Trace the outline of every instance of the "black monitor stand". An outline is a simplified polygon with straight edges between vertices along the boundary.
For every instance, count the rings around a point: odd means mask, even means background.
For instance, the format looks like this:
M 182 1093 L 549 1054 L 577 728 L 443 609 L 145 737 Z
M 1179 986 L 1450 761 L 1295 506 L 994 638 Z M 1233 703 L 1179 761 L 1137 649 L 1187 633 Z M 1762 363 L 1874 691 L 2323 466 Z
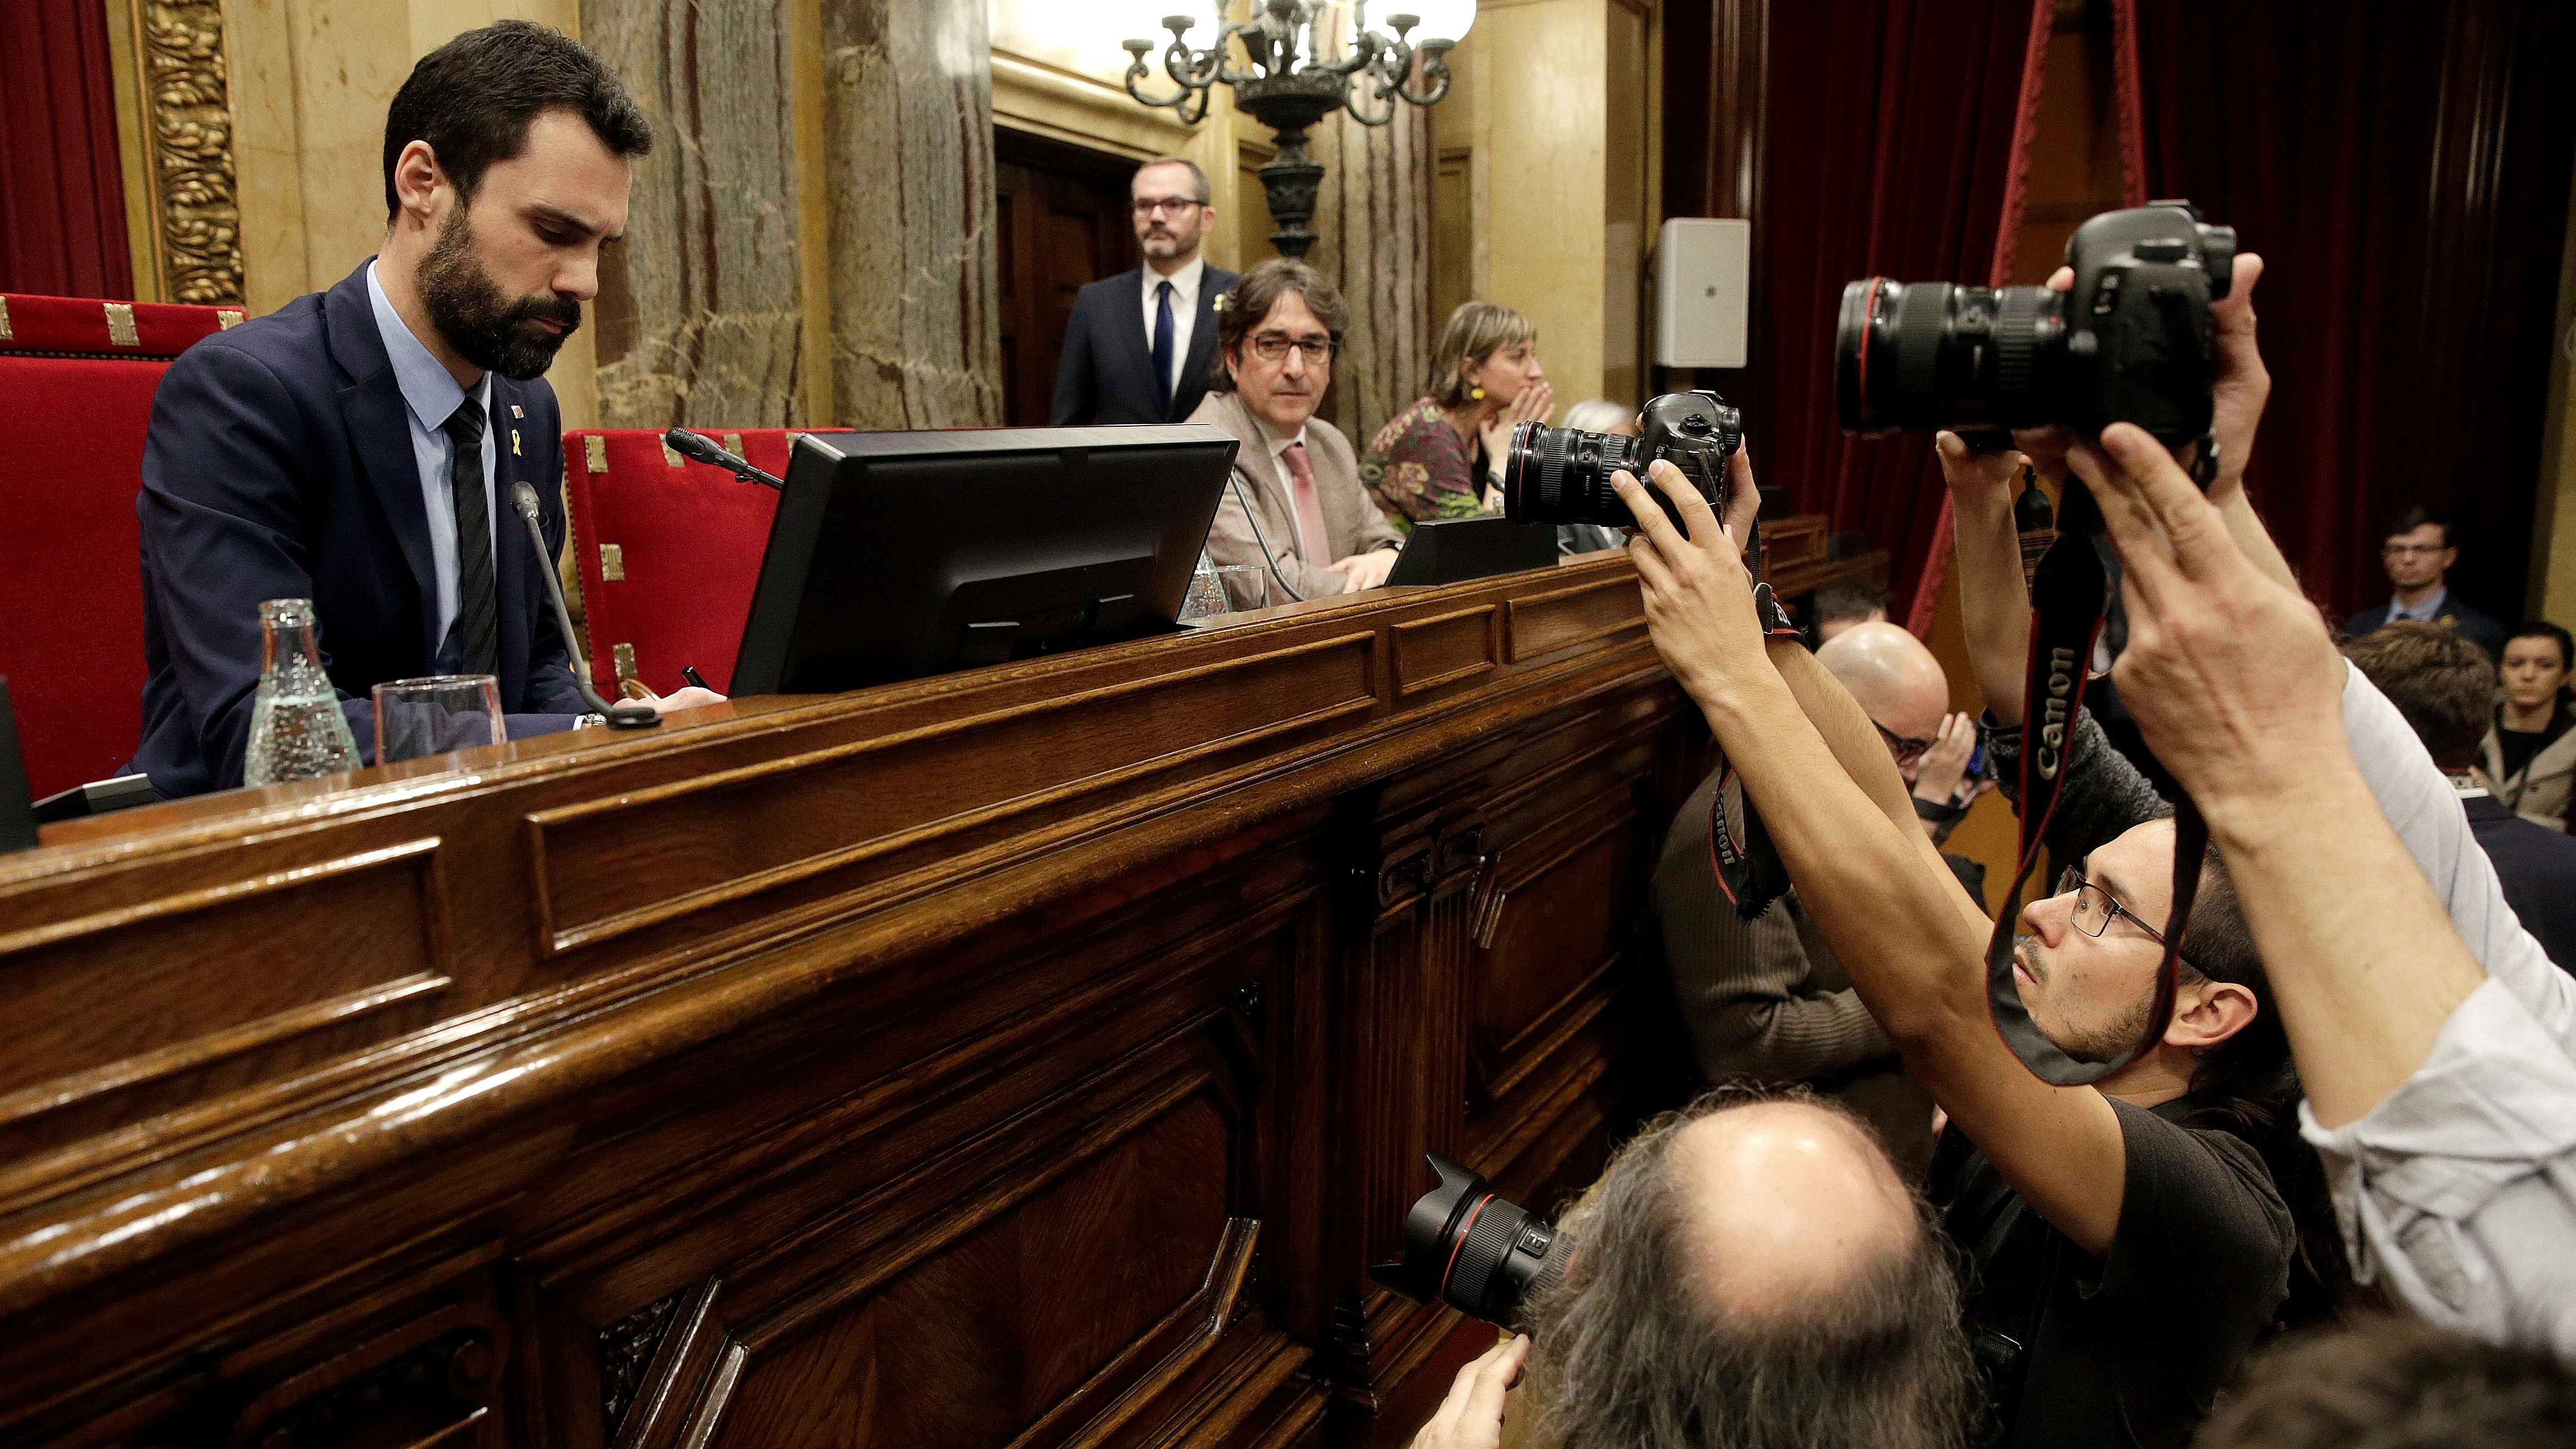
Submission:
M 39 843 L 21 751 L 5 676 L 0 676 L 0 853 L 33 848 Z

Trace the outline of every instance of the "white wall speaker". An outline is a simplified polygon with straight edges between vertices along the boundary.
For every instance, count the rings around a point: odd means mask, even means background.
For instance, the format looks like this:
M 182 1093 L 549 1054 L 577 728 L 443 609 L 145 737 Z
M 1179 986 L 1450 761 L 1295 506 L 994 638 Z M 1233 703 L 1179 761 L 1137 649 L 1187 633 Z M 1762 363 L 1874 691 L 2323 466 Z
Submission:
M 1655 362 L 1667 368 L 1740 368 L 1746 366 L 1751 222 L 1743 219 L 1670 218 L 1662 223 L 1655 261 L 1657 288 Z

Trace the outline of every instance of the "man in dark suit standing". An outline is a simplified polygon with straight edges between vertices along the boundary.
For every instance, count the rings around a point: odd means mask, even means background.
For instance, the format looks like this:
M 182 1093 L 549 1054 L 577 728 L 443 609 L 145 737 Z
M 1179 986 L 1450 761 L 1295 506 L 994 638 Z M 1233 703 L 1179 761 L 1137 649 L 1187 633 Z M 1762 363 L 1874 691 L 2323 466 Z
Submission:
M 549 555 L 563 544 L 560 424 L 555 396 L 541 377 L 597 289 L 599 251 L 625 228 L 633 158 L 651 147 L 651 126 L 615 76 L 585 48 L 546 27 L 508 20 L 457 38 L 421 60 L 390 107 L 383 153 L 389 225 L 381 253 L 335 286 L 198 343 L 171 367 L 156 395 L 139 496 L 148 667 L 142 744 L 132 765 L 171 798 L 239 785 L 262 660 L 261 601 L 311 598 L 326 666 L 363 748 L 372 740 L 371 687 L 386 680 L 439 673 L 495 674 L 513 737 L 574 728 L 584 716 L 544 582 L 554 559 L 537 555 L 510 503 L 517 482 L 536 488 Z M 695 688 L 660 701 L 665 710 L 715 701 Z
M 2447 589 L 2447 571 L 2457 563 L 2458 552 L 2449 523 L 2418 505 L 2405 509 L 2389 522 L 2380 557 L 2394 590 L 2390 603 L 2356 614 L 2346 622 L 2345 636 L 2357 639 L 2397 620 L 2414 619 L 2452 629 L 2477 643 L 2492 660 L 2499 656 L 2507 635 L 2503 625 L 2459 600 Z
M 2497 693 L 2497 673 L 2491 661 L 2465 634 L 2423 621 L 2401 621 L 2344 644 L 2343 653 L 2397 708 L 2457 790 L 2473 836 L 2493 866 L 2508 906 L 2555 964 L 2576 974 L 2576 838 L 2521 818 L 2495 798 L 2478 762 Z
M 1214 350 L 1218 299 L 1232 290 L 1239 276 L 1205 264 L 1200 243 L 1216 216 L 1206 175 L 1194 161 L 1163 156 L 1142 165 L 1131 180 L 1131 219 L 1146 260 L 1142 266 L 1084 286 L 1077 295 L 1060 359 L 1051 425 L 1175 423 L 1188 419 L 1205 394 Z

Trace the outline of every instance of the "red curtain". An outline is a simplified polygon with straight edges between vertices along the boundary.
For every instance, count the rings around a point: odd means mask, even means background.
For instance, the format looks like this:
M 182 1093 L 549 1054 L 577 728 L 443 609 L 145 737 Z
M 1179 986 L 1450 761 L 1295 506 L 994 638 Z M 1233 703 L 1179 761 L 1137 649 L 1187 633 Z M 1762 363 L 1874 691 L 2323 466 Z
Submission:
M 1860 439 L 1843 434 L 1837 421 L 1834 376 L 1835 316 L 1844 283 L 1877 274 L 1908 281 L 1982 282 L 2002 274 L 1997 239 L 2017 231 L 2017 125 L 2035 94 L 2034 62 L 2043 54 L 2052 6 L 2043 0 L 1803 0 L 1769 7 L 1764 203 L 1755 223 L 1769 275 L 1758 276 L 1747 405 L 1757 467 L 1767 486 L 1788 490 L 1797 511 L 1826 513 L 1835 531 L 1859 529 L 1893 554 L 1892 615 L 1906 620 L 1937 591 L 1946 494 L 1925 436 Z
M 0 292 L 125 299 L 133 296 L 105 10 L 98 0 L 0 0 Z
M 2384 602 L 2389 589 L 2376 557 L 2385 516 L 2414 502 L 2450 512 L 2461 527 L 2462 563 L 2450 582 L 2474 606 L 2508 620 L 2522 616 L 2576 129 L 2576 90 L 2561 73 L 2576 35 L 2576 9 L 2554 0 L 2263 0 L 2154 0 L 2137 6 L 2134 38 L 2139 160 L 2146 192 L 2190 198 L 2267 259 L 2257 302 L 2274 389 L 2248 472 L 2256 500 L 2312 596 L 2339 614 Z

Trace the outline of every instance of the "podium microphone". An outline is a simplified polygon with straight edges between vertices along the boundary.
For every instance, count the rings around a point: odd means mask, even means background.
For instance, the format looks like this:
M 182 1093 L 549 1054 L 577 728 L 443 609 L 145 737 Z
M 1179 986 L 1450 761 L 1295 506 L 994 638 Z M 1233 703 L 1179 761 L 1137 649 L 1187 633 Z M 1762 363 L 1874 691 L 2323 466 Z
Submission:
M 783 492 L 785 483 L 777 477 L 757 468 L 741 457 L 726 450 L 705 435 L 675 427 L 666 432 L 664 440 L 672 450 L 692 460 L 732 472 L 740 481 L 763 485 Z
M 528 529 L 567 650 L 574 653 L 579 665 L 572 675 L 580 697 L 614 729 L 628 730 L 655 727 L 661 722 L 660 715 L 649 705 L 633 702 L 610 703 L 597 693 L 590 682 L 588 661 L 574 647 L 577 640 L 557 573 L 542 534 L 539 497 L 532 485 L 521 481 L 513 486 L 513 504 Z

